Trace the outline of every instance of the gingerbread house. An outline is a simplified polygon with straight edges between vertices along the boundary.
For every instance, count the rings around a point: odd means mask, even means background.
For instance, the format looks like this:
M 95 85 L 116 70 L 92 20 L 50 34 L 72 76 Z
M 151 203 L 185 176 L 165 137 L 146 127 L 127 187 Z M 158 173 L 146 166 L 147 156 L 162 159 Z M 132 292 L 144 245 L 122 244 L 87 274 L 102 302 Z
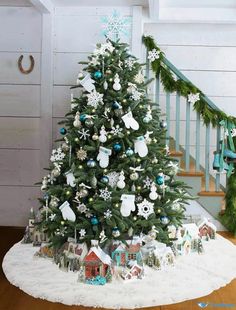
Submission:
M 217 229 L 215 225 L 206 218 L 203 219 L 203 220 L 198 223 L 199 234 L 201 238 L 208 241 L 210 239 L 215 239 L 216 235 L 216 231 Z

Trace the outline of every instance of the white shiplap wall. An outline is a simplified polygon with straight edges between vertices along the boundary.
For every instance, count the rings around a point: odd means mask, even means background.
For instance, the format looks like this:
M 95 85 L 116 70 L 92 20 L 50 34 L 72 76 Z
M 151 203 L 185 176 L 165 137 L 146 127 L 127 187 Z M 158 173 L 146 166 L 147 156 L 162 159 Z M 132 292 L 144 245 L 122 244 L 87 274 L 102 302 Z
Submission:
M 23 226 L 30 208 L 36 204 L 36 200 L 39 194 L 38 187 L 34 186 L 34 183 L 40 180 L 39 154 L 40 99 L 40 69 L 41 47 L 41 16 L 33 7 L 0 7 L 0 119 L 0 195 L 1 199 L 0 204 L 0 225 Z M 23 65 L 27 69 L 29 65 L 29 55 L 31 54 L 35 60 L 35 66 L 33 72 L 27 75 L 20 73 L 17 66 L 18 57 L 24 54 Z

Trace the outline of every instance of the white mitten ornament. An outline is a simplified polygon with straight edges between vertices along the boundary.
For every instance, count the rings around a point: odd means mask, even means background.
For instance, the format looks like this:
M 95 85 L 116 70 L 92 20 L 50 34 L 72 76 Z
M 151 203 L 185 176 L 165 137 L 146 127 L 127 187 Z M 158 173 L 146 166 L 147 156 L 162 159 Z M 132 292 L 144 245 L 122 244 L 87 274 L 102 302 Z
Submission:
M 78 112 L 76 112 L 75 119 L 73 123 L 73 125 L 74 127 L 79 128 L 81 125 L 80 117 L 80 113 Z
M 105 168 L 108 167 L 109 163 L 109 157 L 112 153 L 111 149 L 110 149 L 103 147 L 100 146 L 99 151 L 99 155 L 98 153 L 97 159 L 99 162 L 99 164 L 101 168 Z
M 70 202 L 66 201 L 58 208 L 61 210 L 62 214 L 64 220 L 69 220 L 73 222 L 75 222 L 76 218 L 75 214 L 71 208 L 69 203 Z
M 100 131 L 99 140 L 100 142 L 105 143 L 107 140 L 107 133 L 104 126 L 102 126 Z
M 131 214 L 131 211 L 135 211 L 135 195 L 131 195 L 123 194 L 121 197 L 121 202 L 122 200 L 121 207 L 120 211 L 122 215 L 122 216 L 127 217 Z
M 135 140 L 134 145 L 134 150 L 136 154 L 137 152 L 140 157 L 144 157 L 148 154 L 148 150 L 144 136 L 140 136 Z
M 132 128 L 134 130 L 138 130 L 139 128 L 139 123 L 134 119 L 131 111 L 128 112 L 128 113 L 123 116 L 122 115 L 122 120 L 123 120 L 127 129 Z
M 70 171 L 66 172 L 65 174 L 67 181 L 67 185 L 72 186 L 70 187 L 74 187 L 76 186 L 75 179 L 75 178 L 72 172 Z
M 95 86 L 94 85 L 95 81 L 93 80 L 89 74 L 87 74 L 81 81 L 80 79 L 80 84 L 84 87 L 86 91 L 91 92 L 94 90 L 95 90 Z
M 117 186 L 119 189 L 123 189 L 125 186 L 126 185 L 124 181 L 125 181 L 124 171 L 122 170 L 120 173 L 118 183 L 117 181 Z

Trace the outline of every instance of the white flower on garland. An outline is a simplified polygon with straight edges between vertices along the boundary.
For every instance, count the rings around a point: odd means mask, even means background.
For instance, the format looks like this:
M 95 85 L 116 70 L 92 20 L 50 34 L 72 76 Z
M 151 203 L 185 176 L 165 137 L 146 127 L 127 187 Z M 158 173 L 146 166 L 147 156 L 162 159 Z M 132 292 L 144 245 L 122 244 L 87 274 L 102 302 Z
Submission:
M 52 161 L 50 162 L 61 161 L 64 159 L 65 155 L 65 154 L 60 147 L 59 148 L 52 150 L 52 154 L 50 160 Z
M 144 76 L 140 70 L 139 72 L 136 76 L 135 74 L 134 81 L 138 84 L 142 84 L 145 80 Z
M 103 101 L 103 94 L 98 93 L 96 90 L 93 90 L 91 93 L 87 94 L 88 102 L 87 100 L 87 105 L 91 106 L 95 108 L 97 108 L 97 107 L 99 103 L 104 104 Z
M 188 95 L 188 99 L 187 99 L 189 103 L 194 104 L 196 104 L 194 103 L 200 100 L 200 93 L 196 93 L 196 94 L 191 93 Z
M 93 56 L 90 62 L 88 63 L 91 65 L 95 66 L 100 65 L 100 62 L 97 56 Z
M 173 174 L 176 175 L 179 169 L 179 167 L 178 163 L 173 163 L 171 160 L 168 165 L 169 168 L 171 168 Z
M 88 209 L 87 208 L 85 204 L 83 203 L 79 203 L 77 207 L 77 210 L 81 213 L 86 213 Z
M 146 220 L 148 217 L 148 216 L 154 213 L 154 207 L 153 209 L 154 203 L 149 202 L 148 200 L 144 199 L 142 202 L 137 204 L 138 208 L 138 215 L 143 216 Z
M 87 140 L 87 139 L 90 135 L 89 130 L 85 130 L 83 127 L 81 131 L 78 131 L 78 132 L 80 135 L 80 139 L 82 139 Z
M 115 126 L 117 127 L 112 127 L 111 133 L 114 135 L 119 135 L 123 130 L 124 129 L 119 127 L 121 126 L 117 125 Z
M 120 174 L 116 172 L 109 172 L 111 173 L 107 174 L 107 176 L 109 180 L 108 184 L 113 188 L 116 186 L 119 179 Z
M 48 174 L 47 178 L 47 182 L 51 184 L 55 183 L 53 182 L 57 180 L 56 179 L 53 175 L 54 174 Z
M 109 219 L 112 217 L 112 213 L 110 209 L 109 209 L 105 211 L 104 214 L 104 218 Z
M 100 197 L 102 198 L 106 201 L 111 199 L 111 192 L 107 190 L 109 189 L 107 187 L 105 189 L 99 190 L 100 192 L 99 198 Z
M 160 51 L 156 50 L 157 49 L 152 49 L 152 50 L 148 52 L 148 58 L 150 61 L 151 62 L 156 61 L 154 60 L 159 59 L 160 55 L 159 57 Z
M 54 221 L 56 216 L 56 214 L 52 213 L 51 215 L 50 213 L 49 219 L 52 221 Z
M 104 43 L 99 46 L 94 50 L 93 54 L 97 56 L 96 57 L 100 55 L 104 56 L 105 54 L 106 56 L 108 50 L 111 54 L 113 52 L 115 48 L 112 44 L 111 42 L 106 42 L 108 43 Z
M 153 180 L 152 180 L 148 177 L 145 178 L 147 179 L 143 180 L 144 186 L 144 188 L 150 189 L 151 186 L 153 182 Z
M 125 60 L 125 64 L 131 72 L 131 70 L 132 70 L 135 63 L 135 60 L 131 58 L 129 58 Z
M 80 238 L 81 238 L 85 237 L 86 233 L 86 230 L 84 229 L 80 229 L 79 234 L 80 234 Z

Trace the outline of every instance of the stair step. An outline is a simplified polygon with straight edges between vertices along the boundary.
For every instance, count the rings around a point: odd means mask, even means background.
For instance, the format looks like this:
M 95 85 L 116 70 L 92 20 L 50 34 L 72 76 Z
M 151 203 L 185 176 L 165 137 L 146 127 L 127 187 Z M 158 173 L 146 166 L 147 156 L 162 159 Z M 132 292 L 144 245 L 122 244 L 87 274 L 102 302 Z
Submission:
M 198 193 L 198 196 L 202 196 L 215 197 L 224 197 L 225 195 L 226 194 L 222 191 L 217 191 L 219 192 L 213 191 L 202 191 Z
M 185 177 L 183 176 L 190 177 L 200 177 L 204 176 L 204 173 L 200 171 L 185 171 L 177 173 L 178 177 L 179 176 Z
M 170 150 L 169 156 L 172 157 L 182 157 L 183 155 L 183 153 L 179 151 L 176 151 L 172 150 L 171 152 Z

